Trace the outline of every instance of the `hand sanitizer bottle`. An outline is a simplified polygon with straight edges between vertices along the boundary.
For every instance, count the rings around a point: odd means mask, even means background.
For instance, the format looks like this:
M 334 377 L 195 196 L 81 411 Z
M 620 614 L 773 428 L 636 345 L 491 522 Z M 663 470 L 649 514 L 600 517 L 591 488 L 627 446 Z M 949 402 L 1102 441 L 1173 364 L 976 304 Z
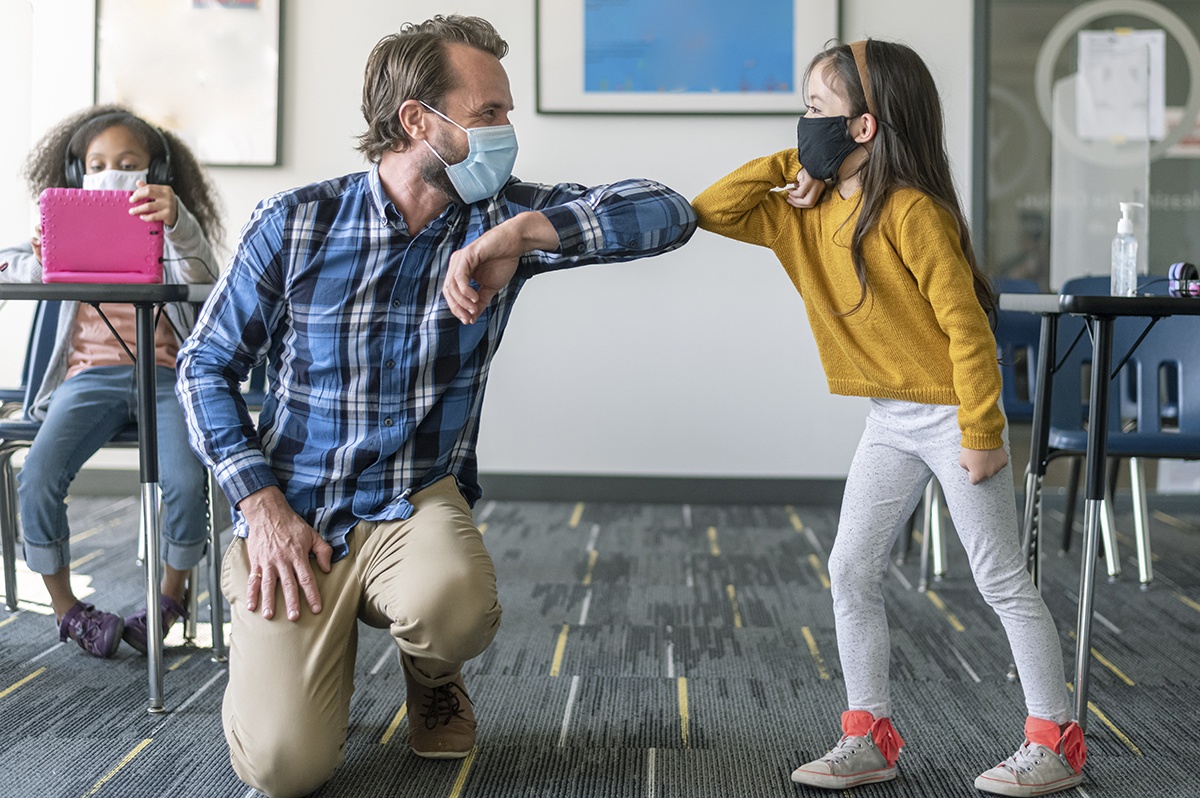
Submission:
M 1142 203 L 1120 202 L 1121 217 L 1117 226 L 1117 233 L 1112 242 L 1111 259 L 1111 273 L 1110 292 L 1112 296 L 1135 296 L 1137 283 L 1137 254 L 1138 242 L 1133 233 L 1132 220 L 1129 215 L 1132 207 L 1142 207 Z

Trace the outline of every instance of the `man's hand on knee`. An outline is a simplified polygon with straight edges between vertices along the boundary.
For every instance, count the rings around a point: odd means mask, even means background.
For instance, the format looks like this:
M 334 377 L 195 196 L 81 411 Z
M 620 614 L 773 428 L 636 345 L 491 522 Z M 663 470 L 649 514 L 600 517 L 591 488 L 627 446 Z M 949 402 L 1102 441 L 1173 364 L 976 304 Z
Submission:
M 314 614 L 321 612 L 320 596 L 310 561 L 310 553 L 323 572 L 328 573 L 331 566 L 332 548 L 317 532 L 293 511 L 279 488 L 269 487 L 256 492 L 242 500 L 238 506 L 248 523 L 247 549 L 250 567 L 246 598 L 247 610 L 256 611 L 261 598 L 262 616 L 267 619 L 274 618 L 276 585 L 282 592 L 288 620 L 297 621 L 300 616 L 300 596 L 301 592 Z

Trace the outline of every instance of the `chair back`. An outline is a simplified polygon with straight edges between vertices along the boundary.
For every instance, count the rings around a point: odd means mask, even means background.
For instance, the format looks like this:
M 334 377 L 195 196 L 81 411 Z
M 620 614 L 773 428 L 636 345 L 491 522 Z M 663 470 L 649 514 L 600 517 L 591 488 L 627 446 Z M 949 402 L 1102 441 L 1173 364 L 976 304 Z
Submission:
M 53 300 L 38 301 L 34 316 L 24 378 L 25 394 L 23 405 L 23 419 L 32 420 L 31 413 L 34 401 L 41 386 L 51 359 L 61 307 L 61 301 Z
M 1110 389 L 1107 446 L 1109 455 L 1127 457 L 1200 457 L 1200 348 L 1191 343 L 1200 338 L 1200 317 L 1179 316 L 1159 319 L 1132 352 Z M 1081 318 L 1064 314 L 1059 320 L 1057 362 L 1052 396 L 1049 444 L 1052 450 L 1079 452 L 1086 451 L 1092 353 L 1092 342 Z M 1133 317 L 1115 319 L 1113 339 L 1113 366 L 1127 355 L 1147 328 L 1148 318 Z M 1062 294 L 1087 295 L 1108 294 L 1108 277 L 1073 278 L 1061 287 Z
M 1120 395 L 1134 397 L 1132 412 L 1128 409 L 1122 411 L 1122 429 L 1110 433 L 1109 448 L 1115 455 L 1126 451 L 1151 456 L 1189 458 L 1200 457 L 1200 345 L 1200 316 L 1173 316 L 1159 319 L 1138 344 L 1149 320 L 1141 319 L 1118 319 L 1114 334 L 1114 357 L 1122 357 L 1137 342 L 1137 347 L 1118 376 Z
M 1002 382 L 1002 397 L 1006 416 L 1010 422 L 1030 422 L 1033 418 L 1033 398 L 1036 388 L 1037 353 L 1040 334 L 1040 316 L 1026 312 L 998 310 L 995 335 Z M 998 278 L 992 282 L 995 293 L 1040 293 L 1041 289 L 1034 280 L 1014 278 Z

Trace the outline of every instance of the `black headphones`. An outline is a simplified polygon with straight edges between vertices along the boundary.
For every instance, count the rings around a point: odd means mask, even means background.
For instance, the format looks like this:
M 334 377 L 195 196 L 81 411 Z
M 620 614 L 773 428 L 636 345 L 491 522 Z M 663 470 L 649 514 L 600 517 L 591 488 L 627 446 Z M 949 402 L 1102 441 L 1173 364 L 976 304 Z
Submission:
M 1189 262 L 1179 262 L 1171 265 L 1168 274 L 1168 289 L 1170 295 L 1181 297 L 1200 297 L 1200 273 L 1195 265 Z
M 82 188 L 86 169 L 83 158 L 74 154 L 75 150 L 82 149 L 85 143 L 80 140 L 84 130 L 93 130 L 99 132 L 118 123 L 133 128 L 143 127 L 152 130 L 158 138 L 162 152 L 162 156 L 152 156 L 148 168 L 147 183 L 159 185 L 169 185 L 173 177 L 171 165 L 171 151 L 166 137 L 159 128 L 146 122 L 135 115 L 122 111 L 117 111 L 97 116 L 84 122 L 71 138 L 66 149 L 64 168 L 68 187 Z

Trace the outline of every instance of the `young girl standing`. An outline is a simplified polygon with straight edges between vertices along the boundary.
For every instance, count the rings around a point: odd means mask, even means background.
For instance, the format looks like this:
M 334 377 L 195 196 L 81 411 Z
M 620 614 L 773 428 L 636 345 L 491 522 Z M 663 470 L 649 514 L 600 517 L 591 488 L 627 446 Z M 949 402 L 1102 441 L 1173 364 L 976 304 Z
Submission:
M 73 477 L 88 458 L 137 417 L 133 398 L 135 375 L 130 352 L 136 352 L 133 305 L 105 304 L 103 319 L 95 308 L 78 302 L 63 302 L 50 362 L 30 413 L 43 423 L 28 452 L 17 482 L 27 566 L 41 575 L 49 593 L 61 640 L 73 639 L 92 656 L 111 658 L 123 639 L 138 651 L 146 652 L 147 613 L 144 608 L 124 618 L 78 600 L 70 583 L 69 533 L 65 501 Z M 164 226 L 164 280 L 173 283 L 212 283 L 219 269 L 210 242 L 219 239 L 221 227 L 215 193 L 193 155 L 178 137 L 157 128 L 119 106 L 95 106 L 67 118 L 46 133 L 27 158 L 26 177 L 33 197 L 49 186 L 129 191 L 130 213 L 146 221 L 161 221 Z M 185 613 L 187 572 L 203 557 L 207 540 L 204 467 L 191 452 L 181 408 L 174 394 L 176 351 L 194 323 L 195 309 L 189 304 L 168 305 L 155 330 L 159 461 L 164 501 L 161 635 Z M 0 281 L 42 282 L 40 229 L 28 242 L 0 249 Z
M 1002 620 L 1027 699 L 1026 740 L 1013 756 L 976 778 L 977 789 L 1008 796 L 1040 795 L 1077 786 L 1087 751 L 1080 728 L 1071 721 L 1059 638 L 1047 609 L 1023 564 L 994 340 L 988 318 L 995 301 L 974 259 L 968 228 L 957 200 L 944 143 L 941 108 L 933 78 L 919 56 L 905 45 L 869 40 L 830 48 L 813 58 L 806 77 L 809 107 L 798 123 L 797 147 L 749 162 L 707 189 L 693 202 L 702 229 L 773 249 L 802 296 L 832 393 L 871 398 L 866 427 L 848 474 L 836 539 L 829 561 L 838 646 L 849 698 L 840 741 L 824 756 L 793 771 L 793 781 L 835 790 L 897 777 L 896 759 L 904 743 L 890 721 L 888 628 L 881 587 L 892 543 L 915 507 L 930 475 L 939 480 L 980 592 Z M 808 175 L 830 186 L 814 205 Z

